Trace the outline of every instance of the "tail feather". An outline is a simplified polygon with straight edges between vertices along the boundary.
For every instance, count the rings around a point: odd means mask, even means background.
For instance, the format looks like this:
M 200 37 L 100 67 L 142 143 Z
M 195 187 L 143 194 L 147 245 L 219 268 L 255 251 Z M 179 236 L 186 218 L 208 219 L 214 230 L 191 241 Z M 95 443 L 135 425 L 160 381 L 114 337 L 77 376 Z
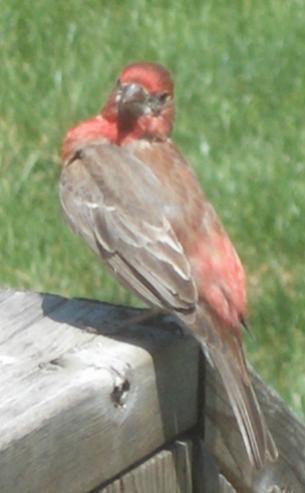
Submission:
M 227 330 L 229 329 L 221 330 L 210 318 L 209 322 L 202 314 L 191 324 L 192 328 L 201 344 L 208 354 L 209 359 L 219 373 L 222 380 L 240 430 L 249 459 L 252 465 L 258 469 L 262 468 L 268 461 L 274 461 L 278 456 L 278 451 L 267 425 L 256 396 L 252 385 L 240 339 L 239 333 Z
M 267 426 L 252 386 L 246 366 L 242 367 L 242 373 L 238 363 L 236 365 L 236 356 L 230 351 L 224 351 L 213 348 L 209 348 L 209 354 L 222 379 L 241 433 L 247 453 L 252 464 L 258 469 L 262 468 L 267 460 L 276 460 L 278 453 L 276 447 Z M 244 358 L 240 353 L 238 359 Z M 239 353 L 243 350 L 240 348 Z

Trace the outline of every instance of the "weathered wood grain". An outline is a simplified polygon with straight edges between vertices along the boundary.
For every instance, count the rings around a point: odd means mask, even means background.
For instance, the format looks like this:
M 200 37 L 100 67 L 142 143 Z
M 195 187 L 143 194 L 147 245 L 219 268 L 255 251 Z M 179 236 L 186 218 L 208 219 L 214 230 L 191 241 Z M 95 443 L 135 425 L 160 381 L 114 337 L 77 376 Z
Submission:
M 216 467 L 210 467 L 213 460 L 205 449 L 202 457 L 198 460 L 195 442 L 197 442 L 194 432 L 187 434 L 185 438 L 175 441 L 174 444 L 165 448 L 127 473 L 123 474 L 117 479 L 106 486 L 99 488 L 90 493 L 237 493 L 224 476 L 218 473 Z M 201 471 L 194 471 L 200 465 L 201 465 Z
M 197 382 L 198 348 L 191 338 L 180 338 L 158 328 L 160 321 L 151 322 L 149 327 L 145 325 L 128 327 L 127 320 L 135 311 L 86 300 L 68 300 L 55 296 L 18 292 L 2 296 L 0 309 L 0 493 L 28 493 L 86 493 L 154 451 L 163 444 L 194 425 L 197 418 Z M 125 328 L 118 326 L 124 322 Z
M 6 289 L 4 290 L 0 290 L 0 303 L 5 300 L 9 297 L 13 295 L 14 295 L 15 291 L 12 289 Z
M 269 425 L 280 451 L 280 459 L 258 473 L 251 469 L 232 411 L 222 385 L 214 371 L 206 364 L 205 379 L 201 372 L 198 347 L 192 338 L 173 335 L 172 330 L 164 330 L 164 320 L 160 318 L 135 324 L 134 319 L 140 311 L 87 300 L 69 300 L 56 296 L 6 290 L 0 294 L 0 492 L 47 493 L 87 493 L 125 470 L 198 423 L 198 378 L 205 389 L 205 440 L 192 440 L 192 461 L 189 452 L 190 442 L 161 452 L 147 464 L 127 473 L 120 481 L 107 486 L 106 493 L 129 492 L 141 493 L 168 492 L 208 493 L 305 493 L 305 428 L 287 409 L 278 397 L 254 375 L 256 389 Z M 192 492 L 189 480 L 191 468 L 193 485 Z M 210 458 L 209 452 L 215 456 L 217 464 Z M 183 463 L 188 465 L 184 475 Z M 223 474 L 218 476 L 217 465 Z M 151 490 L 145 490 L 147 481 Z
M 278 460 L 273 464 L 269 464 L 261 471 L 257 473 L 251 468 L 230 406 L 226 395 L 218 377 L 207 363 L 206 370 L 205 442 L 208 449 L 215 457 L 219 467 L 225 476 L 240 493 L 305 493 L 305 428 L 287 408 L 275 393 L 270 390 L 253 372 L 253 377 L 257 394 L 271 431 L 279 449 L 280 455 Z
M 177 441 L 174 445 L 159 452 L 145 462 L 107 486 L 97 490 L 95 493 L 188 493 L 192 493 L 192 441 Z

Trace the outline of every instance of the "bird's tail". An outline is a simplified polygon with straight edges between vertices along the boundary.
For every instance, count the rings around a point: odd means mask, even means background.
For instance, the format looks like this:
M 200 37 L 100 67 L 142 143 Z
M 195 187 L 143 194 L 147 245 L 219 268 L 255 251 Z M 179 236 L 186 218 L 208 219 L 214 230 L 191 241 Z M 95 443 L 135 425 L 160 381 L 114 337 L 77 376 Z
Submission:
M 252 465 L 259 469 L 265 465 L 267 461 L 274 461 L 278 456 L 278 451 L 267 425 L 251 383 L 251 379 L 247 367 L 240 339 L 236 333 L 225 331 L 221 331 L 205 329 L 204 334 L 202 332 L 202 328 L 194 327 L 197 337 L 200 341 L 207 352 L 212 363 L 219 372 L 225 388 L 240 430 L 247 453 Z

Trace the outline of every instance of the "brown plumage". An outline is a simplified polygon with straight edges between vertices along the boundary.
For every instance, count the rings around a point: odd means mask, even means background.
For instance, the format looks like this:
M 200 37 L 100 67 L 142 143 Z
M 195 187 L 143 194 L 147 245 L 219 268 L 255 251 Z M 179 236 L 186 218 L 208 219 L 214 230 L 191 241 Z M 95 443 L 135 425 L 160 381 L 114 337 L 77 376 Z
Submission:
M 268 460 L 276 459 L 277 452 L 252 388 L 242 348 L 240 326 L 246 315 L 246 295 L 244 270 L 232 244 L 213 208 L 204 195 L 187 162 L 169 137 L 174 118 L 173 85 L 170 75 L 162 66 L 145 62 L 130 65 L 124 69 L 115 88 L 110 95 L 100 115 L 77 125 L 68 132 L 63 147 L 63 167 L 60 185 L 60 198 L 64 213 L 72 229 L 79 234 L 106 264 L 121 283 L 130 289 L 148 304 L 176 314 L 201 342 L 221 376 L 239 425 L 250 461 L 258 469 Z

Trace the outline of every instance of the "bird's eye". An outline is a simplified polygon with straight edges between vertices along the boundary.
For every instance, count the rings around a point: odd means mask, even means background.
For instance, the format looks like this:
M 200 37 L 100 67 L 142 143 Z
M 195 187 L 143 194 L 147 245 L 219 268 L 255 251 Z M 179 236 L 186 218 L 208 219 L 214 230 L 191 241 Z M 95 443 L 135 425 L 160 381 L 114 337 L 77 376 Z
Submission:
M 165 103 L 169 100 L 170 96 L 170 94 L 166 92 L 165 92 L 158 94 L 158 99 L 160 103 L 164 104 Z

